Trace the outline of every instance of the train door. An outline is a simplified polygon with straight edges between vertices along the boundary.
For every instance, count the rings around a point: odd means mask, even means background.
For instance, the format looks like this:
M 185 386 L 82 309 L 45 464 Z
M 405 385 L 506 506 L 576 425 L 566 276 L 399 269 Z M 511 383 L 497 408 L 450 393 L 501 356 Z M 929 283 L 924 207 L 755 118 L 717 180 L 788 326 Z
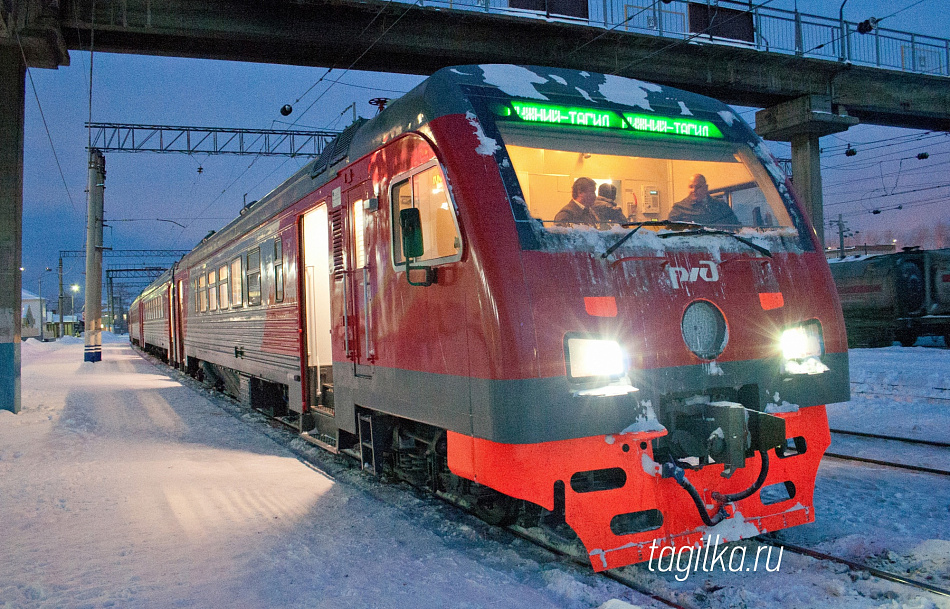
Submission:
M 377 285 L 376 265 L 372 257 L 368 255 L 367 237 L 369 224 L 375 216 L 369 212 L 370 194 L 368 181 L 346 191 L 346 209 L 348 213 L 351 247 L 349 248 L 350 260 L 348 267 L 346 291 L 352 296 L 349 300 L 352 324 L 351 332 L 353 339 L 350 349 L 354 363 L 354 373 L 356 377 L 371 377 L 373 373 L 373 365 L 376 360 L 376 350 L 373 333 L 374 327 L 372 300 L 374 290 L 373 286 Z
M 304 303 L 305 354 L 304 371 L 307 381 L 307 406 L 319 416 L 333 416 L 332 396 L 331 303 L 330 292 L 331 276 L 329 246 L 329 222 L 327 206 L 324 202 L 302 216 L 300 229 L 301 239 L 301 257 L 303 264 L 302 290 Z
M 166 308 L 164 317 L 167 319 L 168 337 L 167 363 L 174 366 L 177 351 L 176 316 L 176 284 L 173 274 L 172 279 L 169 283 L 169 287 L 163 300 L 163 304 Z
M 179 279 L 177 282 L 177 287 L 173 309 L 174 311 L 176 342 L 175 361 L 179 368 L 183 368 L 184 360 L 184 328 L 183 321 L 185 302 L 185 291 L 184 280 Z

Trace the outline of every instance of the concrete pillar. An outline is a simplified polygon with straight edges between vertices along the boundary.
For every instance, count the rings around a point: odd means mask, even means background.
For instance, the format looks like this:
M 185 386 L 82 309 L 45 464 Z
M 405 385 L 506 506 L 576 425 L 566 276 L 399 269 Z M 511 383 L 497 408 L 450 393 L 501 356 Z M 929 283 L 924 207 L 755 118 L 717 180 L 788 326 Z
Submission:
M 21 410 L 20 382 L 21 324 L 21 299 L 22 279 L 20 270 L 22 233 L 25 69 L 18 46 L 0 45 L 0 287 L 0 387 L 0 408 L 17 413 Z
M 824 222 L 822 181 L 820 167 L 820 160 L 819 135 L 812 133 L 805 133 L 791 138 L 792 154 L 792 180 L 803 202 L 807 214 L 816 230 L 819 241 L 824 249 Z
M 809 95 L 791 100 L 770 108 L 759 111 L 756 115 L 756 132 L 765 139 L 792 142 L 792 180 L 802 200 L 805 210 L 817 232 L 819 242 L 824 250 L 824 222 L 822 185 L 820 168 L 819 141 L 820 136 L 841 132 L 858 123 L 858 119 L 848 115 L 844 108 L 834 106 L 828 96 Z
M 86 260 L 85 348 L 83 361 L 92 362 L 101 361 L 102 340 L 101 335 L 102 316 L 101 311 L 103 235 L 104 186 L 105 177 L 105 160 L 103 154 L 98 149 L 89 149 Z

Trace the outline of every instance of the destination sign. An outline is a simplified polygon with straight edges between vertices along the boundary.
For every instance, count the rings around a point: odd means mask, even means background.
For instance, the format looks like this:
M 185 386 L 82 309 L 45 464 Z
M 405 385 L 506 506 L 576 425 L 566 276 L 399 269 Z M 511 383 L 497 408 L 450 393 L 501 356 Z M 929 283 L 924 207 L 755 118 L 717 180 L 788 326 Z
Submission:
M 520 120 L 527 122 L 570 126 L 625 130 L 691 137 L 723 139 L 723 134 L 713 122 L 686 118 L 627 113 L 621 114 L 612 110 L 511 101 L 511 106 Z M 501 107 L 498 112 L 503 116 L 511 116 L 511 111 L 506 107 Z

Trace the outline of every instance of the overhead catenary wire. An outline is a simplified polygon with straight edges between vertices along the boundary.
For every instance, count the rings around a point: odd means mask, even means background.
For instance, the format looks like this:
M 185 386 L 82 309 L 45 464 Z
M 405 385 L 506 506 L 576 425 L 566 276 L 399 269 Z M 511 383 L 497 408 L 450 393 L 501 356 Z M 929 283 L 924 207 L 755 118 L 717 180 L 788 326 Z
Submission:
M 406 16 L 410 10 L 418 6 L 420 0 L 416 0 L 409 5 L 386 29 L 386 30 L 370 43 L 364 51 L 350 63 L 348 67 L 340 74 L 336 81 L 332 82 L 311 104 L 304 109 L 292 125 L 296 124 L 307 112 L 309 112 L 318 101 L 331 90 L 334 85 L 348 72 L 379 42 Z
M 329 75 L 335 67 L 336 63 L 346 55 L 353 46 L 356 40 L 359 40 L 362 36 L 382 14 L 388 6 L 392 4 L 394 0 L 387 0 L 366 26 L 363 29 L 360 34 L 352 38 L 349 45 L 340 53 L 340 57 L 337 61 L 333 62 L 324 74 L 302 94 L 294 101 L 295 104 L 300 102 L 306 95 Z M 293 124 L 297 124 L 295 120 Z
M 883 173 L 876 177 L 890 177 L 896 175 L 900 176 L 905 174 L 916 173 L 923 171 L 927 171 L 950 164 L 950 161 L 944 161 L 933 163 L 928 161 L 926 165 L 916 167 L 906 168 L 900 170 Z M 824 186 L 824 190 L 832 190 L 853 184 L 864 183 L 868 182 L 872 178 L 868 177 L 857 178 L 839 181 Z M 950 154 L 950 151 L 941 153 L 934 153 L 929 156 L 932 158 Z M 900 160 L 913 160 L 917 157 L 906 157 Z
M 315 104 L 333 88 L 346 73 L 350 71 L 357 62 L 361 59 L 401 21 L 410 10 L 418 5 L 419 0 L 416 0 L 405 9 L 393 23 L 388 26 L 385 31 L 381 34 L 358 56 L 349 65 L 339 76 L 336 81 L 331 81 L 329 86 L 308 105 L 289 126 L 292 127 L 296 125 L 303 116 L 313 108 Z M 258 154 L 251 162 L 246 169 L 203 209 L 199 216 L 200 217 L 232 187 L 245 175 L 260 157 Z M 271 175 L 286 164 L 293 157 L 288 157 L 263 178 L 265 179 Z M 365 32 L 392 1 L 390 0 L 377 14 L 377 16 L 362 30 Z M 307 90 L 304 95 L 323 80 L 332 68 Z M 186 229 L 185 228 L 176 240 L 178 240 Z M 263 183 L 263 179 L 258 184 Z M 188 223 L 189 228 L 192 223 Z
M 935 185 L 911 189 L 898 192 L 884 194 L 873 197 L 876 199 L 893 196 L 911 194 L 935 190 L 943 188 L 950 188 L 950 183 L 945 183 L 943 184 Z M 831 203 L 827 203 L 823 206 L 826 208 L 850 203 L 854 203 L 871 200 L 870 198 L 864 198 L 860 199 L 852 199 L 844 201 L 838 201 Z
M 57 167 L 69 202 L 73 209 L 78 215 L 82 215 L 75 203 L 70 192 L 66 178 L 60 162 L 49 126 L 44 112 L 30 67 L 26 57 L 18 31 L 14 29 L 16 37 L 26 74 L 28 76 L 38 109 L 52 152 Z

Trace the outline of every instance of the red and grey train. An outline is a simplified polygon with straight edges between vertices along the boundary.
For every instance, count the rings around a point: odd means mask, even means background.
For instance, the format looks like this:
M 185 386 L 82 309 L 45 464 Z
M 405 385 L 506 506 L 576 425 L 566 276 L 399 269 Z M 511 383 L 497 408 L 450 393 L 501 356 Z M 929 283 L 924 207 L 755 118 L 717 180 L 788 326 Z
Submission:
M 849 399 L 847 343 L 840 307 L 825 257 L 789 183 L 749 126 L 728 107 L 704 96 L 630 79 L 578 71 L 507 65 L 475 65 L 442 69 L 370 120 L 353 123 L 312 162 L 189 253 L 135 301 L 129 315 L 131 341 L 222 387 L 250 404 L 296 421 L 304 437 L 333 451 L 359 452 L 365 468 L 385 468 L 409 480 L 466 497 L 484 517 L 495 522 L 552 518 L 570 526 L 587 548 L 595 571 L 649 559 L 652 546 L 695 547 L 711 534 L 729 541 L 813 521 L 813 493 L 818 464 L 830 441 L 824 404 Z M 626 223 L 576 224 L 553 222 L 579 176 L 615 186 Z M 696 174 L 704 175 L 711 195 L 730 205 L 740 225 L 720 226 L 666 220 Z

